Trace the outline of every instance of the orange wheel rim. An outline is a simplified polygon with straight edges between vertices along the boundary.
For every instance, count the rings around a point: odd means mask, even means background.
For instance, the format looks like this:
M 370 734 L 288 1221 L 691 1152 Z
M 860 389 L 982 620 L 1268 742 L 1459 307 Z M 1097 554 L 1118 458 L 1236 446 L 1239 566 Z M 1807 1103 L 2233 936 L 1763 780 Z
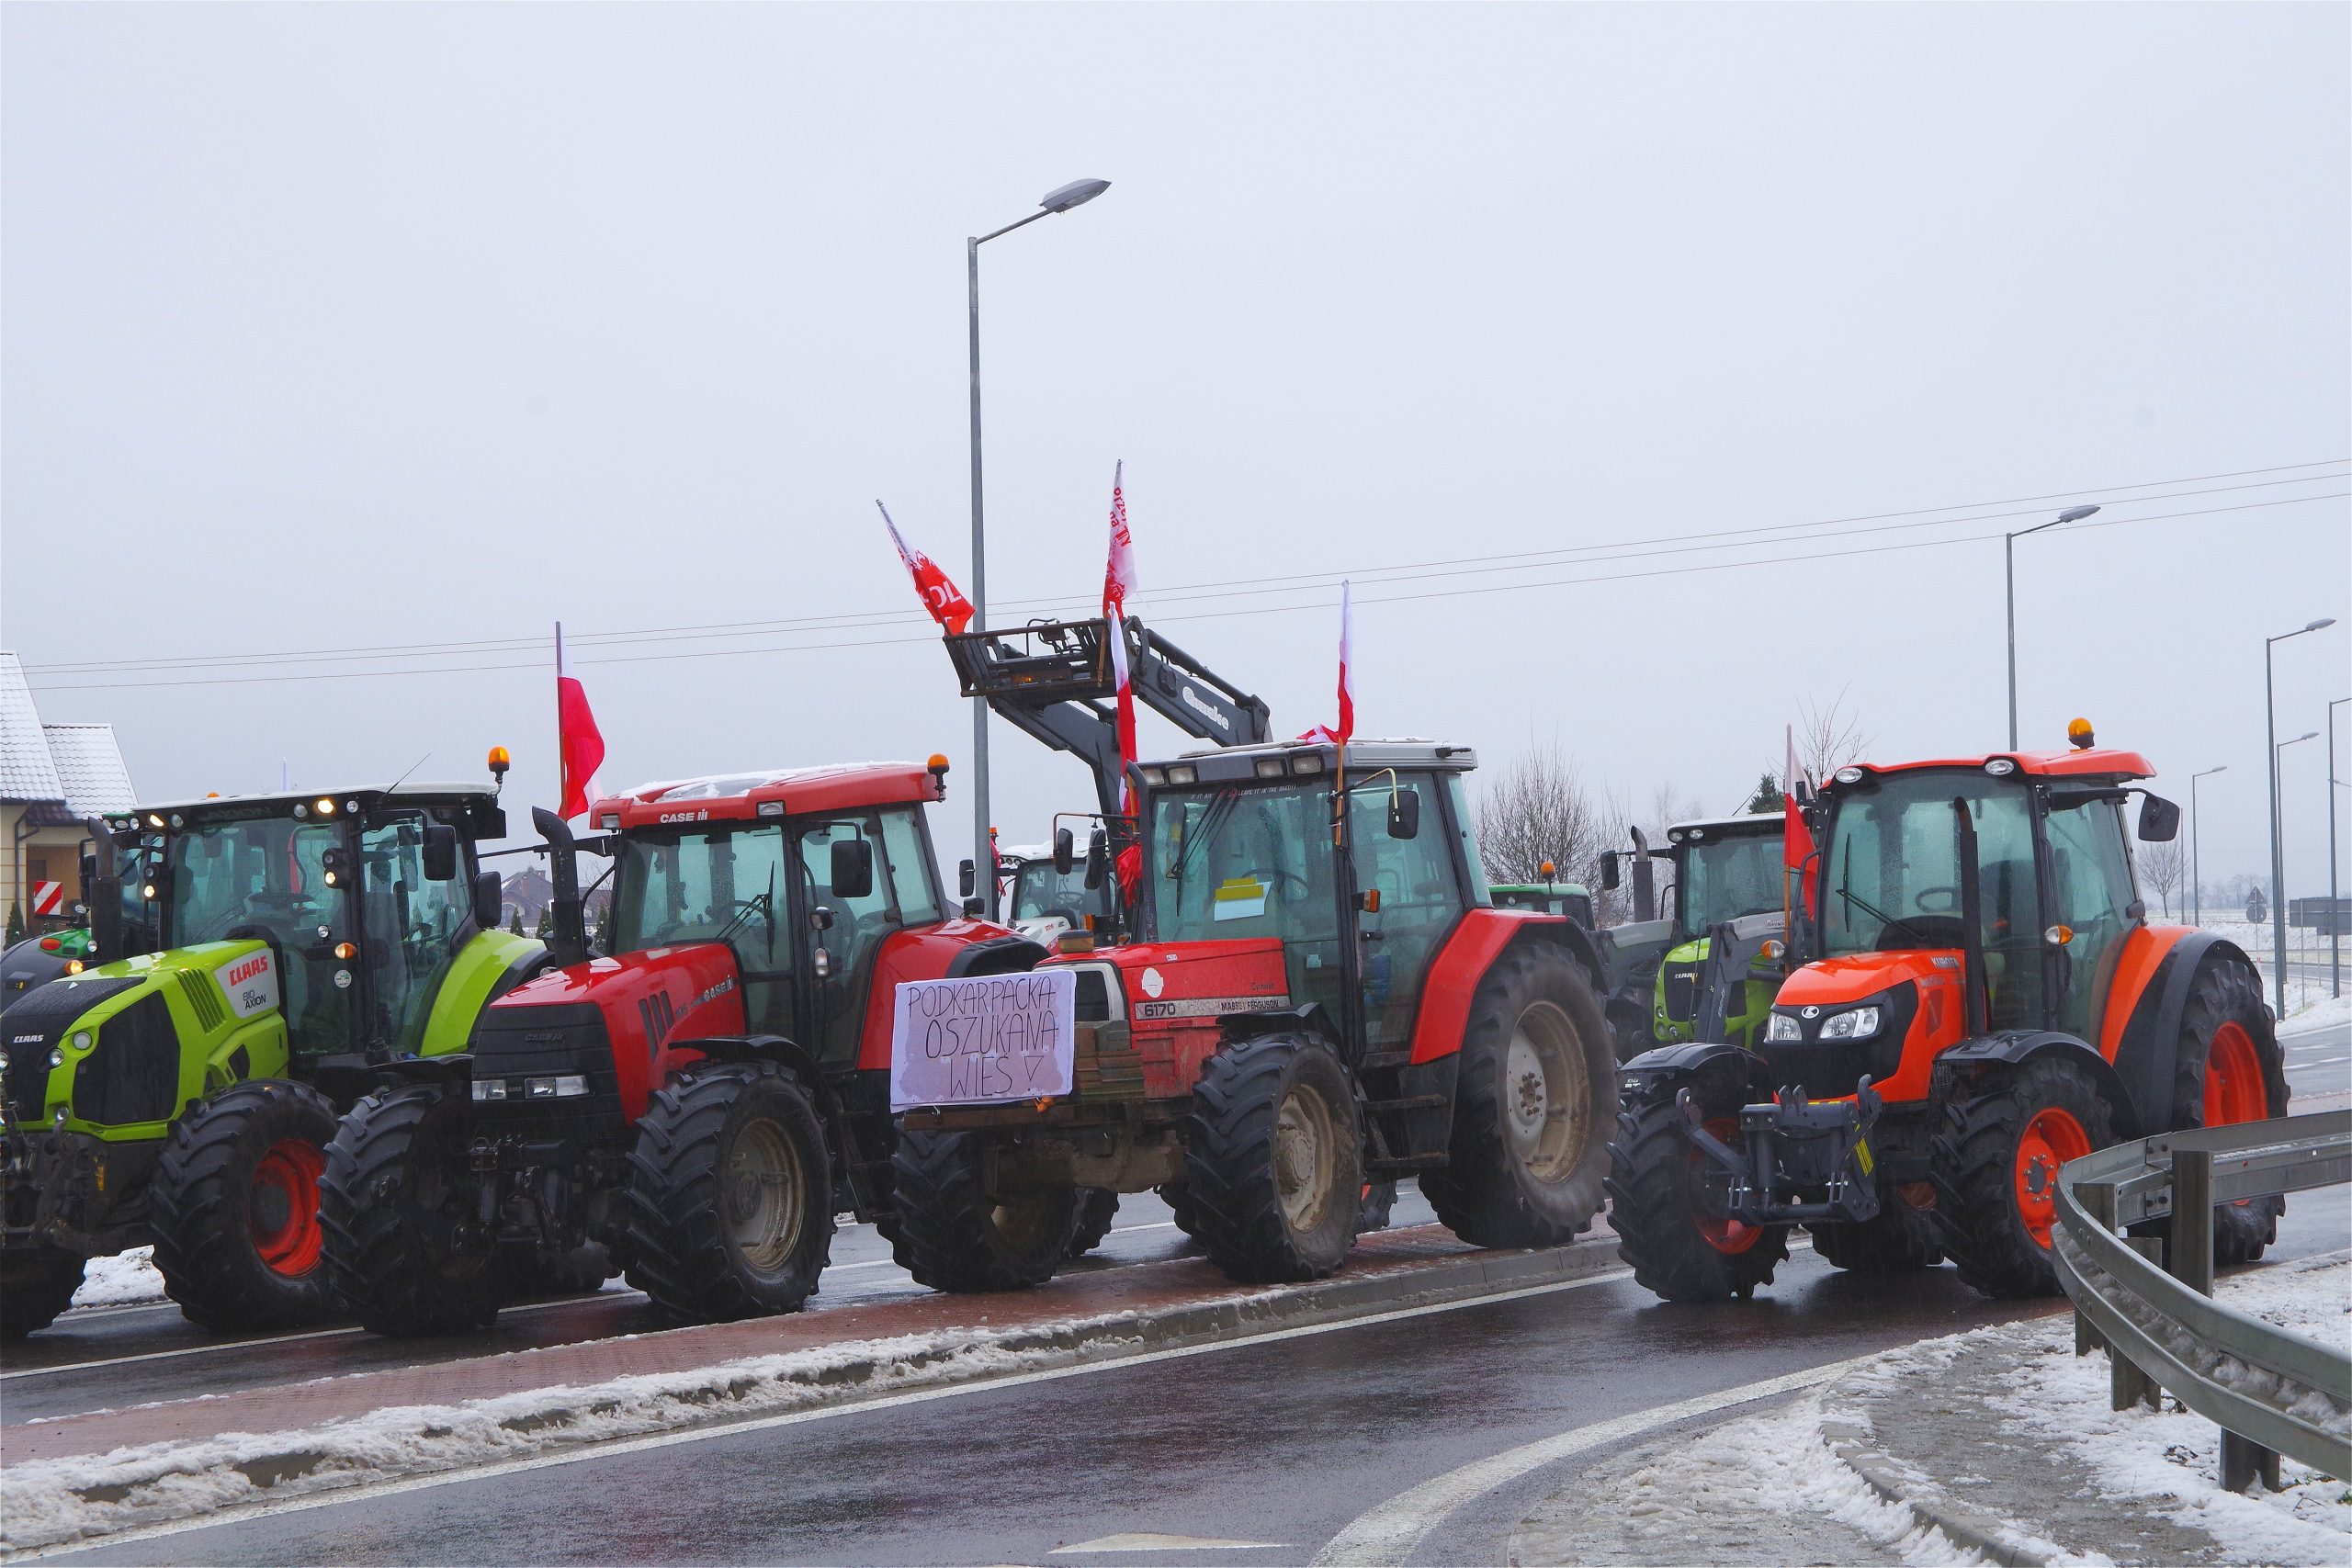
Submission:
M 1694 1216 L 1697 1230 L 1707 1245 L 1719 1252 L 1730 1255 L 1742 1254 L 1756 1245 L 1764 1234 L 1764 1228 L 1750 1224 L 1733 1217 L 1718 1217 L 1701 1213 Z M 1738 1128 L 1736 1120 L 1730 1117 L 1715 1117 L 1704 1122 L 1705 1130 L 1720 1141 L 1729 1144 L 1738 1137 Z M 1690 1158 L 1694 1166 L 1704 1157 L 1694 1150 Z
M 2050 1245 L 2059 1167 L 2091 1152 L 2090 1139 L 2077 1118 L 2064 1109 L 2052 1106 L 2041 1109 L 2029 1122 L 2018 1141 L 2014 1166 L 2014 1196 L 2020 1220 L 2036 1244 L 2046 1249 Z
M 2250 1033 L 2233 1019 L 2220 1025 L 2208 1048 L 2203 1084 L 2203 1123 L 2209 1127 L 2263 1120 L 2268 1115 L 2267 1098 L 2259 1055 Z
M 255 1250 L 266 1269 L 280 1277 L 298 1278 L 308 1274 L 317 1266 L 324 1246 L 319 1217 L 319 1179 L 324 1165 L 323 1150 L 304 1139 L 282 1139 L 266 1150 L 254 1168 L 247 1204 L 249 1229 Z

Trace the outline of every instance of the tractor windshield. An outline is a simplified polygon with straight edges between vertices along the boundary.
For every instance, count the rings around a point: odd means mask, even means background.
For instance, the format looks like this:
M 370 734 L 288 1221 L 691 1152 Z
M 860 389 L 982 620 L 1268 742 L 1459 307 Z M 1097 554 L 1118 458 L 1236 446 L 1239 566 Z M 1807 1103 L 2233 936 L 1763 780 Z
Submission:
M 1152 801 L 1149 877 L 1158 941 L 1179 942 L 1275 936 L 1288 942 L 1336 940 L 1337 927 L 1329 784 L 1302 784 L 1157 795 Z
M 319 927 L 332 924 L 342 899 L 324 879 L 324 856 L 343 840 L 340 825 L 273 818 L 195 824 L 168 837 L 164 852 L 165 912 L 161 940 L 175 947 L 223 940 L 238 934 L 266 935 L 288 951 L 317 946 Z
M 1107 876 L 1102 885 L 1090 890 L 1085 885 L 1085 871 L 1081 863 L 1066 875 L 1057 872 L 1051 860 L 1035 860 L 1023 864 L 1016 876 L 1012 898 L 1012 919 L 1022 920 L 1056 916 L 1068 919 L 1074 929 L 1084 924 L 1080 917 L 1089 913 L 1106 918 L 1110 912 L 1110 882 Z
M 724 824 L 655 836 L 633 834 L 617 840 L 613 875 L 614 894 L 605 947 L 615 953 L 636 952 L 660 946 L 719 942 L 732 945 L 747 969 L 774 970 L 789 967 L 790 945 L 784 931 L 790 871 L 782 823 L 741 829 Z
M 1784 908 L 1782 838 L 1779 832 L 1702 839 L 1682 844 L 1676 895 L 1680 932 L 1688 939 L 1704 935 L 1713 925 L 1747 915 L 1779 911 Z
M 1820 906 L 1824 953 L 1834 958 L 1897 949 L 1959 948 L 1964 943 L 1956 799 L 1964 801 L 1977 840 L 1982 941 L 1993 995 L 1992 1019 L 1996 1028 L 2039 1018 L 2041 952 L 2031 798 L 2026 786 L 1971 770 L 1918 770 L 1885 775 L 1836 795 L 1821 866 Z

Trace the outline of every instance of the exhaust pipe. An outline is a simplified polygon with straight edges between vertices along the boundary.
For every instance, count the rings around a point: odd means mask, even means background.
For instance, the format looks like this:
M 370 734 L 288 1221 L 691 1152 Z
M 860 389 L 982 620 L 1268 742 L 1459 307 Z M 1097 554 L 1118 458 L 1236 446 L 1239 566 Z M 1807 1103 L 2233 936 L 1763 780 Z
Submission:
M 85 821 L 94 845 L 83 878 L 91 937 L 91 960 L 94 964 L 112 962 L 127 956 L 123 920 L 119 854 L 110 829 L 102 818 L 91 817 Z
M 551 930 L 548 950 L 558 967 L 568 967 L 586 961 L 591 955 L 585 934 L 584 911 L 577 873 L 577 852 L 571 831 L 562 818 L 548 808 L 533 807 L 533 824 L 548 844 L 549 876 L 554 890 L 549 908 Z

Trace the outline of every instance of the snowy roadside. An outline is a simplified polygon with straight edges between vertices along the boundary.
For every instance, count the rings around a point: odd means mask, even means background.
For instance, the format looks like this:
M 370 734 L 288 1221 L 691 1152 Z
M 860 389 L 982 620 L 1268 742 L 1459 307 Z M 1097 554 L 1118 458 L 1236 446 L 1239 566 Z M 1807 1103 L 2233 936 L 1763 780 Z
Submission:
M 161 1276 L 151 1261 L 152 1247 L 140 1247 L 114 1256 L 90 1259 L 85 1268 L 84 1281 L 72 1299 L 71 1309 L 157 1303 L 167 1300 Z

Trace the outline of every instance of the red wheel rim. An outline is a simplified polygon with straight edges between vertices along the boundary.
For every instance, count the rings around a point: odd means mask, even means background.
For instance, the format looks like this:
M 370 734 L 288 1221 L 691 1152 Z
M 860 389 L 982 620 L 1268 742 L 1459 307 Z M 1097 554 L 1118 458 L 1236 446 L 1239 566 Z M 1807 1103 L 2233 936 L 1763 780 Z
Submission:
M 2258 1054 L 2251 1036 L 2239 1021 L 2233 1020 L 2221 1024 L 2208 1048 L 2203 1084 L 2203 1123 L 2209 1127 L 2263 1120 L 2267 1116 L 2267 1096 Z
M 305 1276 L 317 1266 L 324 1245 L 319 1216 L 318 1181 L 324 1166 L 323 1150 L 305 1140 L 288 1137 L 266 1148 L 254 1168 L 248 1201 L 249 1230 L 256 1251 L 266 1268 L 284 1278 Z
M 1763 1235 L 1765 1228 L 1749 1224 L 1733 1217 L 1716 1217 L 1701 1213 L 1694 1216 L 1694 1222 L 1701 1236 L 1710 1247 L 1722 1253 L 1736 1256 L 1751 1248 Z M 1726 1116 L 1709 1119 L 1704 1124 L 1705 1131 L 1719 1141 L 1731 1145 L 1738 1138 L 1738 1126 L 1736 1118 Z M 1700 1163 L 1703 1156 L 1694 1150 L 1690 1157 L 1693 1165 Z
M 2021 1222 L 2038 1247 L 2049 1248 L 2059 1166 L 2092 1152 L 2089 1137 L 2078 1120 L 2070 1112 L 2055 1106 L 2041 1109 L 2028 1123 L 2019 1139 L 2013 1169 L 2015 1201 Z

